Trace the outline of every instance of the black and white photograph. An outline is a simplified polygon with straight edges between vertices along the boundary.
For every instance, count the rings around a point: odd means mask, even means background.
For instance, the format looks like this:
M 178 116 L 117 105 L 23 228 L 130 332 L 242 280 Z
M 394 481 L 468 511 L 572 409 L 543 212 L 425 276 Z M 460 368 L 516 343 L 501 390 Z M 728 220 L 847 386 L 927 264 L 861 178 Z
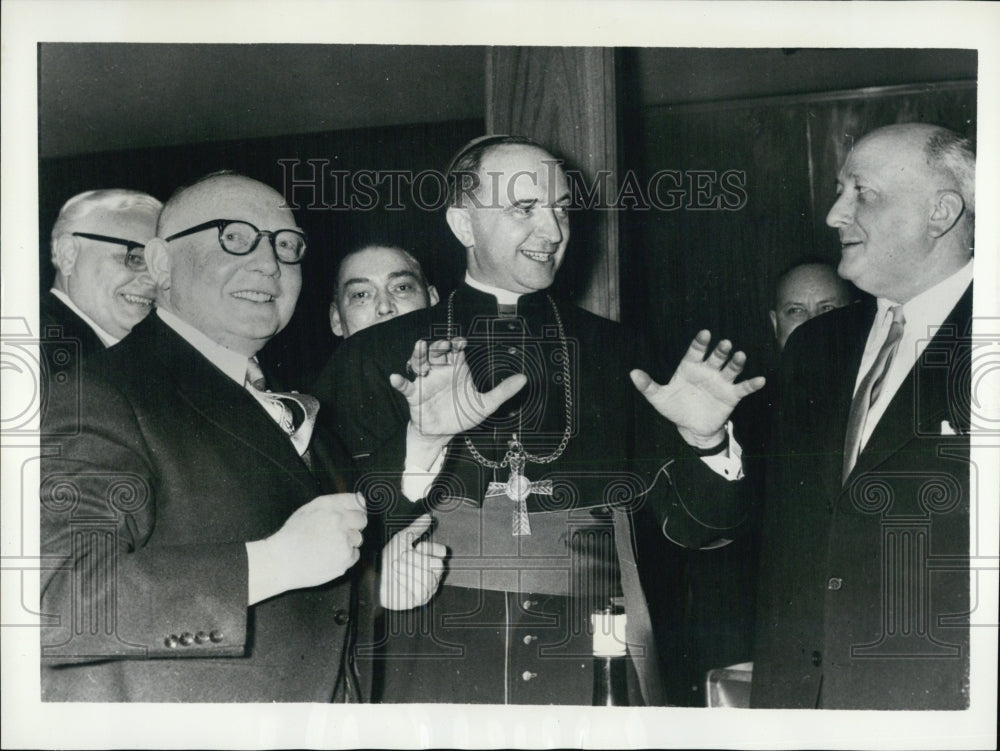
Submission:
M 1000 11 L 988 3 L 571 2 L 176 2 L 11 0 L 3 4 L 2 555 L 3 744 L 5 748 L 423 748 L 427 747 L 996 748 L 1000 409 L 1000 273 L 997 269 L 1000 105 Z

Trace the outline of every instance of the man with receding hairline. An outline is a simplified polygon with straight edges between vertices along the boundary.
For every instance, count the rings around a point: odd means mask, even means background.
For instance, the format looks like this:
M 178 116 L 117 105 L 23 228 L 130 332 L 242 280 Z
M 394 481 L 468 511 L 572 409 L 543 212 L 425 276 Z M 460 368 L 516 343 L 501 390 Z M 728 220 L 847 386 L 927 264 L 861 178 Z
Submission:
M 666 699 L 649 608 L 644 591 L 659 576 L 658 553 L 674 542 L 698 548 L 725 545 L 749 511 L 739 494 L 740 454 L 727 429 L 727 417 L 741 397 L 763 386 L 763 378 L 736 382 L 746 358 L 725 339 L 712 348 L 708 331 L 700 333 L 670 380 L 661 387 L 640 367 L 650 368 L 644 348 L 631 331 L 548 294 L 567 252 L 571 208 L 569 185 L 561 163 L 539 144 L 518 136 L 489 136 L 469 142 L 452 160 L 446 220 L 466 259 L 465 282 L 435 306 L 369 328 L 343 342 L 326 373 L 339 433 L 381 494 L 380 511 L 389 529 L 428 508 L 436 519 L 432 539 L 449 547 L 448 569 L 441 588 L 427 604 L 411 612 L 386 614 L 374 652 L 382 701 L 523 704 L 590 704 L 594 700 L 595 648 L 604 649 L 600 635 L 622 652 L 623 686 L 616 700 L 661 705 Z M 497 411 L 487 418 L 477 411 L 478 390 L 504 391 Z M 615 629 L 593 629 L 591 615 L 605 612 Z M 403 470 L 399 488 L 384 481 Z M 664 665 L 682 659 L 666 650 Z M 424 487 L 414 493 L 412 480 L 422 477 Z
M 818 315 L 843 306 L 851 301 L 849 286 L 839 277 L 831 265 L 818 261 L 807 261 L 798 263 L 781 275 L 775 290 L 775 307 L 768 312 L 779 351 L 784 348 L 785 343 L 793 330 L 806 321 Z
M 905 123 L 877 129 L 855 143 L 838 176 L 838 196 L 826 223 L 838 231 L 843 252 L 837 273 L 876 298 L 872 303 L 854 303 L 807 321 L 789 338 L 783 355 L 767 473 L 751 707 L 879 709 L 963 709 L 969 705 L 969 511 L 970 351 L 975 197 L 975 155 L 969 141 L 941 127 Z
M 42 554 L 60 563 L 42 574 L 42 610 L 55 617 L 42 628 L 42 696 L 47 701 L 365 701 L 368 688 L 349 657 L 358 610 L 346 572 L 357 562 L 366 520 L 364 498 L 350 491 L 351 465 L 334 438 L 315 425 L 315 399 L 302 395 L 271 391 L 254 355 L 291 319 L 301 286 L 300 263 L 308 242 L 278 191 L 247 177 L 220 172 L 175 193 L 160 216 L 157 236 L 146 244 L 145 259 L 159 292 L 159 307 L 119 345 L 96 357 L 80 382 L 80 399 L 54 398 L 43 421 L 43 432 L 58 449 L 42 461 Z M 65 488 L 72 488 L 73 503 L 65 503 Z
M 157 199 L 138 191 L 119 189 L 90 190 L 70 198 L 62 207 L 52 229 L 51 256 L 55 272 L 52 290 L 40 298 L 40 320 L 44 337 L 51 337 L 54 325 L 61 328 L 63 337 L 79 342 L 81 355 L 86 355 L 117 343 L 152 310 L 155 300 L 155 289 L 144 262 L 143 249 L 147 241 L 154 236 L 157 218 L 162 206 Z
M 333 300 L 329 310 L 331 328 L 334 334 L 346 338 L 367 327 L 389 320 L 393 317 L 436 304 L 439 300 L 436 288 L 427 282 L 420 264 L 414 256 L 402 248 L 382 245 L 369 245 L 351 252 L 342 259 L 338 267 Z

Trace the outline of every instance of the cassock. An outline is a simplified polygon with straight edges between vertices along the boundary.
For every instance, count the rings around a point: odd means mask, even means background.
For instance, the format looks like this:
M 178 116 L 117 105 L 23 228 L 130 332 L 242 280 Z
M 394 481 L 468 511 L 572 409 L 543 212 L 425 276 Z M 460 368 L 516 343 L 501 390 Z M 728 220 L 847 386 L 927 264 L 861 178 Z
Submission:
M 42 572 L 42 699 L 51 701 L 240 702 L 365 700 L 366 682 L 344 658 L 354 634 L 355 609 L 368 607 L 352 600 L 352 572 L 326 585 L 286 592 L 249 607 L 246 543 L 275 533 L 295 510 L 319 495 L 350 488 L 350 460 L 336 442 L 317 428 L 309 445 L 310 468 L 254 397 L 154 314 L 139 323 L 122 343 L 92 357 L 77 380 L 57 379 L 42 418 L 41 552 L 47 568 Z
M 749 512 L 738 483 L 714 472 L 682 441 L 674 425 L 656 413 L 631 383 L 628 371 L 641 366 L 656 377 L 637 338 L 623 327 L 540 292 L 522 296 L 506 311 L 494 296 L 464 284 L 440 304 L 357 332 L 338 349 L 314 390 L 335 420 L 335 427 L 359 465 L 371 515 L 381 517 L 384 527 L 372 544 L 378 546 L 415 515 L 429 508 L 435 517 L 434 540 L 449 547 L 448 569 L 438 594 L 422 609 L 383 615 L 381 637 L 365 655 L 376 665 L 374 697 L 381 701 L 591 704 L 593 671 L 590 613 L 608 605 L 625 603 L 631 703 L 664 704 L 664 682 L 646 592 L 661 576 L 662 551 L 674 543 L 698 548 L 732 538 Z M 406 399 L 389 384 L 390 373 L 403 373 L 416 340 L 466 336 L 466 359 L 478 390 L 485 391 L 512 374 L 524 373 L 528 384 L 480 426 L 452 439 L 440 472 L 425 499 L 415 504 L 402 494 L 398 482 L 405 458 Z
M 857 376 L 875 315 L 875 302 L 856 303 L 811 319 L 791 334 L 783 354 L 772 433 L 773 453 L 768 457 L 751 707 L 889 709 L 958 709 L 968 706 L 969 632 L 969 400 L 972 290 L 971 284 L 939 325 L 915 333 L 927 346 L 892 397 L 846 481 L 842 477 L 845 433 Z

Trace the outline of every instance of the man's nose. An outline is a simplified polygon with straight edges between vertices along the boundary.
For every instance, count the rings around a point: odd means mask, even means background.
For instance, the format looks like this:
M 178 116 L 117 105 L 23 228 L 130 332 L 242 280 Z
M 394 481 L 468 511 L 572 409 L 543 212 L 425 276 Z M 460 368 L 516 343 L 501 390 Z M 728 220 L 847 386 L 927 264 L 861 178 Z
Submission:
M 261 236 L 256 246 L 247 256 L 248 262 L 248 268 L 268 276 L 280 275 L 280 266 L 274 246 L 272 237 L 265 236 Z
M 556 212 L 560 209 L 552 208 L 541 208 L 536 212 L 537 220 L 536 232 L 543 237 L 549 242 L 555 245 L 559 244 L 563 238 L 563 230 Z
M 387 316 L 395 314 L 397 309 L 391 295 L 383 293 L 384 294 L 379 295 L 376 301 L 377 305 L 376 309 L 378 316 Z
M 826 224 L 832 228 L 837 228 L 845 226 L 849 224 L 853 221 L 853 200 L 851 191 L 844 190 L 838 197 L 834 204 L 831 208 L 826 217 Z

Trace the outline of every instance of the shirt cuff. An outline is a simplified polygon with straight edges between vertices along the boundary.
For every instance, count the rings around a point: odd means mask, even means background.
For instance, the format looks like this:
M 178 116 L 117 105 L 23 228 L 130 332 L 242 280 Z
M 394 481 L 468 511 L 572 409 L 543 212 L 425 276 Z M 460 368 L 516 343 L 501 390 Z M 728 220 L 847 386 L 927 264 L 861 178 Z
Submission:
M 401 489 L 404 496 L 411 502 L 417 502 L 426 496 L 430 488 L 442 469 L 447 449 L 441 450 L 429 468 L 425 469 L 415 464 L 411 464 L 410 458 L 412 454 L 409 435 L 407 435 L 407 455 L 404 461 L 404 468 L 401 480 Z
M 742 457 L 742 448 L 733 435 L 732 421 L 727 421 L 725 428 L 728 438 L 728 443 L 723 451 L 713 455 L 700 457 L 701 461 L 705 463 L 712 471 L 724 477 L 730 481 L 735 481 L 743 478 Z

